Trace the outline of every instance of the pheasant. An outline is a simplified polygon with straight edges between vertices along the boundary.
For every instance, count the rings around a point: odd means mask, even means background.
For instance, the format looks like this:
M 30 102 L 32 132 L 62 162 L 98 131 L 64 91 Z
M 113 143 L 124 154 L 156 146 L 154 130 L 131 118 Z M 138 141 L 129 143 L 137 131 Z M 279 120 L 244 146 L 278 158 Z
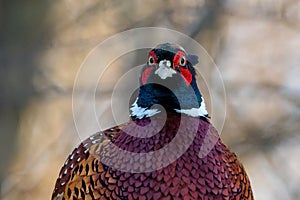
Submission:
M 198 57 L 187 53 L 180 45 L 166 43 L 155 46 L 149 53 L 148 59 L 141 72 L 139 94 L 130 108 L 130 120 L 126 123 L 94 134 L 84 141 L 70 154 L 61 170 L 52 195 L 52 200 L 80 199 L 84 200 L 91 199 L 173 199 L 222 199 L 249 200 L 254 199 L 249 179 L 244 168 L 236 155 L 232 152 L 222 143 L 216 130 L 210 122 L 203 98 L 196 82 L 196 71 L 193 66 L 198 62 Z

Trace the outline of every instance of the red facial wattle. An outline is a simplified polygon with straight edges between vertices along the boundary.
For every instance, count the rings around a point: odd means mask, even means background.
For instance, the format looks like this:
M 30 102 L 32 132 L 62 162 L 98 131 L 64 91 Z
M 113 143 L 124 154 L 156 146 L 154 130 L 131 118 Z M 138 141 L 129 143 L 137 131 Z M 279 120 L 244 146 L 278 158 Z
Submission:
M 154 67 L 149 67 L 147 68 L 143 71 L 141 79 L 142 81 L 143 86 L 145 84 L 146 84 L 148 78 L 150 74 Z
M 151 72 L 154 68 L 155 65 L 157 65 L 157 58 L 155 53 L 153 52 L 155 51 L 150 51 L 148 56 L 148 60 L 147 63 L 149 67 L 144 70 L 142 74 L 141 80 L 143 85 L 146 84 L 147 81 Z
M 179 51 L 175 54 L 173 62 L 173 67 L 176 68 L 178 67 L 180 71 L 180 72 L 183 77 L 185 81 L 187 86 L 189 86 L 191 84 L 192 80 L 192 75 L 190 71 L 186 68 L 182 68 L 186 65 L 187 60 L 186 62 L 186 54 L 184 52 L 180 51 Z M 185 61 L 183 66 L 181 63 L 181 60 L 183 57 Z
M 187 69 L 183 68 L 178 69 L 180 70 L 181 74 L 183 77 L 185 81 L 187 86 L 189 86 L 191 84 L 192 80 L 192 76 L 191 72 Z

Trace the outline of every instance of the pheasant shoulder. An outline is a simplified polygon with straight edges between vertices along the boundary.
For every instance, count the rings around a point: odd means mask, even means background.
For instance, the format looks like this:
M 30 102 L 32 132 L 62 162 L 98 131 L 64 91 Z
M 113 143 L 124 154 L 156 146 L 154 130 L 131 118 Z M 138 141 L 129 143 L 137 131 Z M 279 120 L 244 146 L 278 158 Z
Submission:
M 105 173 L 108 167 L 102 164 L 97 156 L 97 152 L 100 152 L 104 145 L 111 142 L 116 135 L 117 135 L 120 128 L 119 126 L 110 129 L 103 132 L 99 132 L 90 137 L 79 145 L 78 147 L 74 149 L 65 162 L 59 174 L 52 196 L 52 200 L 83 199 L 101 199 L 101 197 L 105 199 L 117 199 L 116 190 L 112 189 L 114 188 L 115 178 L 111 177 L 109 173 Z M 111 190 L 105 190 L 107 184 Z

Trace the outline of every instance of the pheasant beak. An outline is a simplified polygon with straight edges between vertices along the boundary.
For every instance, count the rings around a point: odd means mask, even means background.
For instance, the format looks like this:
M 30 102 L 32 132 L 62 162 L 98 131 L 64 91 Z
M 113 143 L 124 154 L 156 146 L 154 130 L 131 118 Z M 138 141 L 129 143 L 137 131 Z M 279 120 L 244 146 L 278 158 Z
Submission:
M 172 77 L 174 73 L 175 75 L 176 73 L 176 71 L 175 70 L 171 68 L 171 62 L 168 60 L 165 59 L 160 61 L 158 66 L 159 66 L 157 70 L 156 69 L 155 74 L 157 74 L 161 79 L 165 79 L 169 77 Z
M 164 65 L 167 67 L 171 67 L 171 62 L 169 60 L 163 59 L 165 60 L 160 61 L 159 66 Z

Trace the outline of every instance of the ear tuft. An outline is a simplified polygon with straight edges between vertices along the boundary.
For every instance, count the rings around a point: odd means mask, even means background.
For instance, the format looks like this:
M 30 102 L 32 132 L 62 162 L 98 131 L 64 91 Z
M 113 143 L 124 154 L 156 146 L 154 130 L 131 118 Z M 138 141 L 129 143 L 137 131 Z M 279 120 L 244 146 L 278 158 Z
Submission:
M 188 61 L 194 65 L 196 65 L 199 61 L 198 60 L 198 56 L 196 55 L 191 54 L 187 55 L 187 57 Z

